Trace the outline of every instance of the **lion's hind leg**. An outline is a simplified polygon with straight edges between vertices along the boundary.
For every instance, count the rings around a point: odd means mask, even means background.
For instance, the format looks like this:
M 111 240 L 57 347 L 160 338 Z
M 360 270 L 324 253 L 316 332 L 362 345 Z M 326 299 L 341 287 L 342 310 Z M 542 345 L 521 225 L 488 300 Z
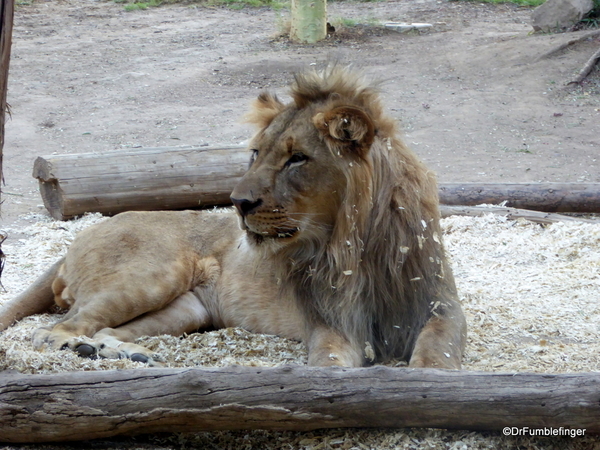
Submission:
M 166 334 L 178 336 L 212 326 L 212 318 L 207 310 L 192 292 L 187 292 L 176 299 L 165 307 L 157 311 L 149 312 L 127 323 L 115 328 L 105 328 L 94 334 L 92 338 L 77 338 L 73 343 L 77 352 L 83 356 L 109 358 L 113 359 L 126 358 L 136 361 L 147 363 L 152 366 L 160 365 L 160 357 L 150 350 L 132 342 L 142 336 L 154 336 Z
M 107 288 L 99 292 L 86 292 L 81 288 L 73 298 L 65 300 L 67 304 L 72 304 L 71 308 L 60 321 L 52 326 L 43 327 L 35 331 L 33 335 L 33 346 L 37 350 L 47 347 L 53 350 L 57 350 L 69 348 L 85 356 L 87 352 L 85 347 L 80 349 L 82 337 L 91 337 L 104 328 L 110 328 L 117 327 L 128 322 L 153 310 L 159 309 L 170 303 L 173 296 L 172 290 L 149 285 L 142 289 L 133 289 L 123 285 L 115 285 L 111 289 Z
M 458 300 L 446 300 L 445 302 L 441 302 L 423 328 L 418 337 L 408 366 L 415 368 L 425 368 L 460 369 L 462 357 L 466 341 L 467 326 L 465 318 Z
M 36 314 L 44 312 L 51 308 L 55 302 L 55 297 L 52 289 L 52 285 L 55 278 L 65 259 L 62 258 L 56 262 L 25 291 L 10 301 L 3 305 L 0 309 L 0 331 L 2 331 L 23 318 Z

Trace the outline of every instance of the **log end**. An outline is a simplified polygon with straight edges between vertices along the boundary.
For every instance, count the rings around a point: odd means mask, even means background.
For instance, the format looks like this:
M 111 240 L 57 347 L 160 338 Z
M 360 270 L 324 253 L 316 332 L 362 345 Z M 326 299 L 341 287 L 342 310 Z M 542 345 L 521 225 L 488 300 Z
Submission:
M 44 205 L 54 219 L 61 220 L 66 220 L 72 218 L 64 215 L 64 204 L 62 192 L 57 180 L 44 181 L 39 178 L 39 186 L 40 192 Z

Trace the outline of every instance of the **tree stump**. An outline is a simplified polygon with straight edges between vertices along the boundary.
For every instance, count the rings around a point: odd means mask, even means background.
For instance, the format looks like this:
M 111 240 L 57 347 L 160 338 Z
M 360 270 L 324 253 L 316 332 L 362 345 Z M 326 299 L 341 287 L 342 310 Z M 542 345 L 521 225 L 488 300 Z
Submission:
M 290 36 L 291 40 L 300 43 L 305 43 L 312 44 L 324 39 L 327 35 L 327 4 L 326 0 L 292 0 L 291 5 L 291 27 Z

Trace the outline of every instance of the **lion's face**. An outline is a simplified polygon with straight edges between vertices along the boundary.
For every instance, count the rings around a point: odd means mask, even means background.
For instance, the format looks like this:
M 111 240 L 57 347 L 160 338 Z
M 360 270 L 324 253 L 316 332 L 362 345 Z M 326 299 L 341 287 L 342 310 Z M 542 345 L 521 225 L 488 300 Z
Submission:
M 373 139 L 370 121 L 365 113 L 355 108 L 340 107 L 324 110 L 316 106 L 300 109 L 292 105 L 285 106 L 272 97 L 266 94 L 258 98 L 257 108 L 264 108 L 269 116 L 264 126 L 249 144 L 252 154 L 249 170 L 230 195 L 240 215 L 240 223 L 254 242 L 261 243 L 267 241 L 285 243 L 306 239 L 326 240 L 334 225 L 346 195 L 347 171 L 363 157 Z
M 304 110 L 288 109 L 277 116 L 267 127 L 257 134 L 250 144 L 252 154 L 249 170 L 233 191 L 232 198 L 239 212 L 242 227 L 259 241 L 269 238 L 294 240 L 306 233 L 327 233 L 335 219 L 335 214 L 339 207 L 341 194 L 338 189 L 342 181 L 342 175 L 336 166 L 333 156 L 321 138 L 316 128 L 311 121 L 311 111 Z

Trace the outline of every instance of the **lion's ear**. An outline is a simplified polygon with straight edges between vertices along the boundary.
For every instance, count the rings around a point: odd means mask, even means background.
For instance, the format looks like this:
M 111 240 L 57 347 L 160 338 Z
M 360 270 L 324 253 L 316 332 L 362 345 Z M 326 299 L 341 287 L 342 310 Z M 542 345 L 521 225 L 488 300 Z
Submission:
M 254 124 L 261 129 L 266 128 L 274 118 L 277 115 L 283 110 L 285 106 L 277 97 L 277 96 L 268 92 L 262 92 L 253 103 L 250 111 L 245 116 L 243 121 Z
M 371 119 L 366 112 L 359 108 L 350 106 L 340 106 L 326 112 L 317 113 L 313 118 L 313 123 L 326 139 L 331 144 L 340 150 L 358 153 L 358 156 L 364 157 L 368 152 L 375 136 L 375 127 Z

